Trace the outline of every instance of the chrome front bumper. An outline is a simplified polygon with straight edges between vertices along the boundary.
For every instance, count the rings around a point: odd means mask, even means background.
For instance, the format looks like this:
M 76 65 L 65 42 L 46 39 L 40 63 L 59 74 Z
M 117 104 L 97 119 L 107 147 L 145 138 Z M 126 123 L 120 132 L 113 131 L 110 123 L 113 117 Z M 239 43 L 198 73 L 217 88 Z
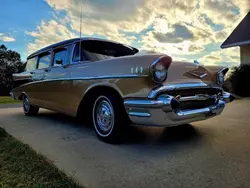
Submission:
M 161 95 L 156 99 L 128 99 L 124 101 L 125 108 L 127 112 L 129 117 L 133 124 L 145 125 L 156 126 L 172 126 L 184 124 L 207 119 L 214 116 L 221 114 L 227 102 L 231 102 L 234 98 L 230 93 L 224 92 L 221 96 L 216 96 L 216 102 L 211 106 L 203 108 L 198 109 L 182 110 L 178 110 L 177 103 L 183 100 L 201 100 L 200 98 L 196 99 L 194 98 L 198 96 L 194 96 L 193 98 L 182 97 L 178 102 L 173 96 L 165 95 Z

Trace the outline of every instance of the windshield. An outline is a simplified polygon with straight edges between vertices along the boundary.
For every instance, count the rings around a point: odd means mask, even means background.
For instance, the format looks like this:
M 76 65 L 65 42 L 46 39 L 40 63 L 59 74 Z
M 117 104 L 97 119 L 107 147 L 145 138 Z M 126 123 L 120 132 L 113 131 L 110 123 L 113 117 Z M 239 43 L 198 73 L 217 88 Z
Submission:
M 114 57 L 118 57 L 122 56 L 133 55 L 139 51 L 135 48 L 128 46 L 126 46 L 122 44 L 105 41 L 91 40 L 87 40 L 85 41 L 81 41 L 81 45 L 85 55 L 90 59 L 90 60 L 95 61 L 103 59 L 108 59 Z

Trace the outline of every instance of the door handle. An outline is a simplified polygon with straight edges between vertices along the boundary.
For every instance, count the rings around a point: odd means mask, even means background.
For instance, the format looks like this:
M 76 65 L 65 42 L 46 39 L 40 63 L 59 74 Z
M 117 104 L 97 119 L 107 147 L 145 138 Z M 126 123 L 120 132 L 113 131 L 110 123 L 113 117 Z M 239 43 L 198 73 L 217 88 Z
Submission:
M 51 70 L 49 69 L 45 69 L 45 72 L 49 72 Z
M 30 72 L 30 74 L 34 74 L 36 72 Z

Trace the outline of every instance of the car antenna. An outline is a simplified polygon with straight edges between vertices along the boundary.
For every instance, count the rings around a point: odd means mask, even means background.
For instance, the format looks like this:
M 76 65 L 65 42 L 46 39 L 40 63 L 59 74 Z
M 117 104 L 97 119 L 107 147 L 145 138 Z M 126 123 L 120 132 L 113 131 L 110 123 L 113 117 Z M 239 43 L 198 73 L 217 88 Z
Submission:
M 81 37 L 82 23 L 82 7 L 81 5 L 80 19 L 80 35 L 79 48 L 79 63 L 81 60 L 81 50 L 82 52 L 81 47 Z

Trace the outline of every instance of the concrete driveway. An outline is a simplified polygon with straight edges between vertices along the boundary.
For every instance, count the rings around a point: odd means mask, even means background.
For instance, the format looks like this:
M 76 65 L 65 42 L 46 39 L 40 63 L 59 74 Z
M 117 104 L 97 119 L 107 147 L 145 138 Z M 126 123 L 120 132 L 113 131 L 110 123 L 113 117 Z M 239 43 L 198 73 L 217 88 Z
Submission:
M 109 145 L 98 140 L 94 132 L 91 128 L 77 124 L 73 118 L 49 111 L 43 110 L 35 117 L 26 117 L 22 112 L 20 105 L 5 105 L 0 108 L 0 126 L 5 128 L 10 134 L 28 144 L 38 152 L 46 156 L 69 175 L 75 177 L 83 186 L 96 188 L 99 187 L 105 187 L 109 188 L 116 187 L 153 187 L 157 188 L 166 187 L 224 187 L 228 188 L 232 187 L 245 188 L 250 187 L 250 99 L 235 101 L 227 106 L 222 115 L 209 120 L 194 123 L 190 125 L 168 128 L 152 128 L 135 126 L 131 128 L 131 133 L 128 143 L 121 145 Z

